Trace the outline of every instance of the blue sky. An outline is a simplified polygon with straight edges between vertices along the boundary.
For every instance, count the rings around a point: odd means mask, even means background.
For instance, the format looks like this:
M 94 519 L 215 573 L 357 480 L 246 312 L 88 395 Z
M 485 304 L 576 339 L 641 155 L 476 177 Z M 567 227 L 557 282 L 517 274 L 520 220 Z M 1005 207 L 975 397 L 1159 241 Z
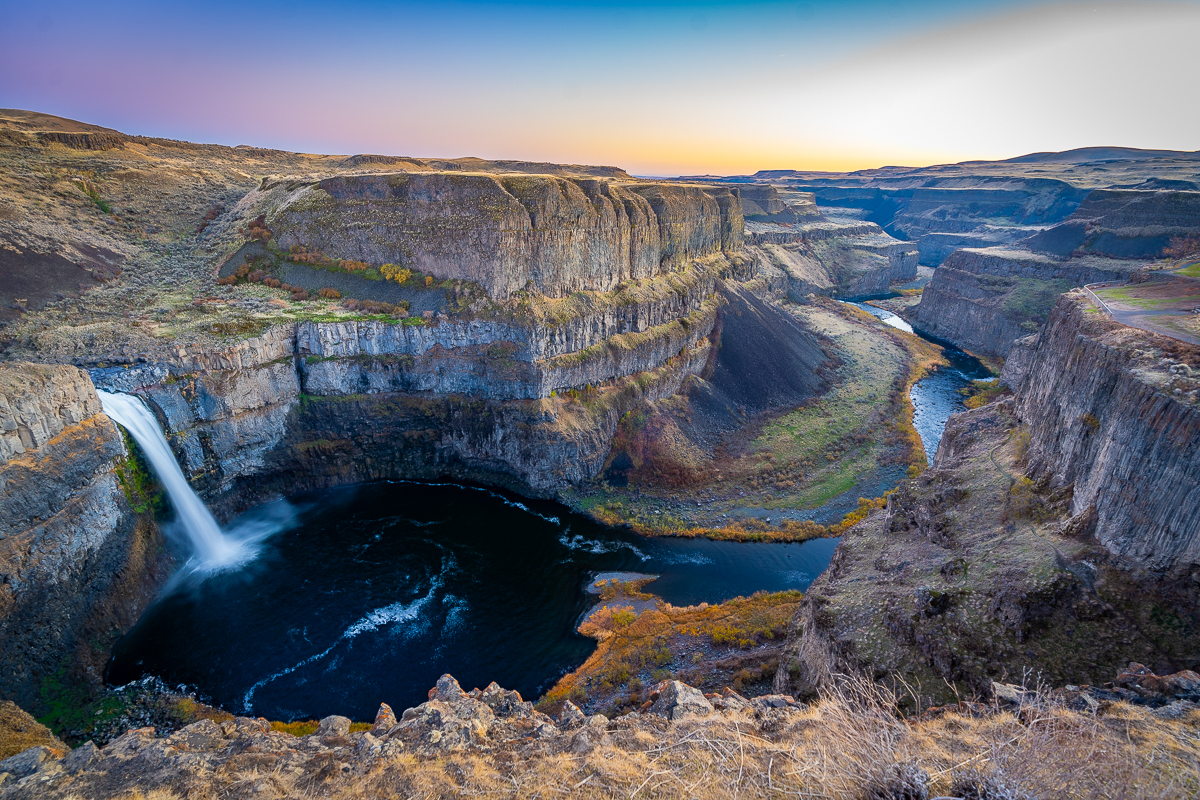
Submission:
M 1200 38 L 1200 3 L 875 2 L 551 2 L 349 3 L 215 2 L 197 4 L 0 1 L 7 47 L 0 49 L 0 106 L 46 111 L 135 133 L 318 152 L 490 157 L 615 164 L 641 174 L 733 173 L 766 168 L 840 169 L 1006 157 L 1031 151 L 1109 144 L 1200 150 L 1200 74 L 1194 50 Z

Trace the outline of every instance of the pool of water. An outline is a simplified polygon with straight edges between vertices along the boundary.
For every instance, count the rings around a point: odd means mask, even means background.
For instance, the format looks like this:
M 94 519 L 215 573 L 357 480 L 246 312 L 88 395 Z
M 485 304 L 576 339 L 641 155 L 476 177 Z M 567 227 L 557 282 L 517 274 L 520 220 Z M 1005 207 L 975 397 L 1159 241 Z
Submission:
M 761 590 L 804 589 L 828 564 L 838 540 L 829 539 L 793 544 L 719 542 L 700 539 L 650 539 L 598 525 L 554 503 L 525 500 L 481 488 L 401 482 L 369 484 L 309 494 L 254 509 L 246 515 L 286 520 L 285 529 L 263 544 L 263 555 L 240 571 L 190 577 L 169 589 L 115 647 L 106 678 L 117 685 L 151 674 L 193 689 L 228 711 L 277 719 L 319 718 L 334 712 L 369 721 L 382 700 L 399 710 L 420 703 L 439 675 L 450 671 L 468 688 L 494 681 L 534 699 L 586 658 L 595 645 L 574 630 L 591 603 L 584 589 L 592 575 L 604 571 L 631 571 L 661 575 L 647 588 L 675 605 L 720 601 Z

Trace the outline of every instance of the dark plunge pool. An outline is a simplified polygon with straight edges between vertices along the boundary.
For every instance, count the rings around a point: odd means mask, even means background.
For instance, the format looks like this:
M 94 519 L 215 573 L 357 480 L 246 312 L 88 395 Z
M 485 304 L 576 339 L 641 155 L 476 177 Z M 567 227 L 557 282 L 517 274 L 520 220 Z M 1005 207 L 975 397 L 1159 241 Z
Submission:
M 370 484 L 304 495 L 255 509 L 246 516 L 294 515 L 287 527 L 264 543 L 261 557 L 240 570 L 193 578 L 167 592 L 116 645 L 106 678 L 116 685 L 154 674 L 172 685 L 183 684 L 232 712 L 278 719 L 316 718 L 335 713 L 369 721 L 382 700 L 398 710 L 421 703 L 439 675 L 450 671 L 468 688 L 496 681 L 533 699 L 588 656 L 594 644 L 574 631 L 590 603 L 583 590 L 590 575 L 602 571 L 635 571 L 662 575 L 648 589 L 676 605 L 721 601 L 761 590 L 804 589 L 828 564 L 837 540 L 826 539 L 797 544 L 734 543 L 694 539 L 649 539 L 598 525 L 554 503 L 520 500 L 481 488 L 401 482 Z

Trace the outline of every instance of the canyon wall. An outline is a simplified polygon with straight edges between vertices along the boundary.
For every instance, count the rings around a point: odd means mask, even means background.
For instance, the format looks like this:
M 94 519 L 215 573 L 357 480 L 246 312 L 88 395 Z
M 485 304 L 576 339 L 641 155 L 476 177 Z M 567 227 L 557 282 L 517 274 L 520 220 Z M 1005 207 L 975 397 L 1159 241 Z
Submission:
M 778 185 L 813 193 L 817 203 L 831 215 L 838 209 L 852 209 L 862 214 L 865 220 L 879 224 L 889 234 L 912 244 L 918 250 L 921 265 L 938 266 L 952 251 L 964 247 L 1006 246 L 1026 238 L 1068 217 L 1090 191 L 1055 179 L 975 175 L 941 176 L 916 175 L 872 176 L 851 175 L 822 177 L 782 173 L 770 179 Z
M 1007 356 L 1015 340 L 1035 332 L 1045 322 L 1058 296 L 1071 288 L 1102 281 L 1124 280 L 1140 267 L 1141 263 L 1094 257 L 1083 257 L 1061 261 L 1046 255 L 1016 248 L 960 249 L 947 257 L 923 291 L 914 327 L 972 352 L 994 356 Z
M 1162 669 L 1196 669 L 1200 664 L 1195 648 L 1200 618 L 1200 348 L 1113 322 L 1093 309 L 1081 291 L 1060 297 L 1041 333 L 1023 339 L 1005 375 L 1016 396 L 950 417 L 931 470 L 901 485 L 885 507 L 845 533 L 826 572 L 812 584 L 789 632 L 788 654 L 776 677 L 776 688 L 813 691 L 841 670 L 865 670 L 878 676 L 898 672 L 927 693 L 925 702 L 951 702 L 955 693 L 937 686 L 947 680 L 981 691 L 1004 676 L 1032 670 L 1051 682 L 1091 683 L 1130 661 L 1159 664 Z
M 848 297 L 888 293 L 891 284 L 916 278 L 917 247 L 888 236 L 879 226 L 869 222 L 843 222 L 820 220 L 799 222 L 793 225 L 753 222 L 746 223 L 746 253 L 757 263 L 759 271 L 781 273 L 786 282 L 788 297 L 798 300 L 811 293 Z
M 481 284 L 493 298 L 502 299 L 527 288 L 553 298 L 579 291 L 611 291 L 625 281 L 645 279 L 684 267 L 691 259 L 739 251 L 743 234 L 742 208 L 736 189 L 675 184 L 638 183 L 541 175 L 505 175 L 458 173 L 395 173 L 384 175 L 341 176 L 314 182 L 266 183 L 242 202 L 246 208 L 263 208 L 278 244 L 285 249 L 297 244 L 316 249 L 333 258 L 359 260 L 374 264 L 393 263 L 443 279 L 463 279 Z
M 88 375 L 75 367 L 16 364 L 0 366 L 0 696 L 13 699 L 27 708 L 43 708 L 43 681 L 101 683 L 107 648 L 117 632 L 131 625 L 152 595 L 162 555 L 159 533 L 146 513 L 150 500 L 126 454 L 123 438 L 103 411 Z
M 1097 539 L 1110 550 L 1160 572 L 1188 571 L 1200 561 L 1200 348 L 1121 325 L 1097 315 L 1080 293 L 1061 297 L 1033 347 L 1031 361 L 1017 387 L 1017 415 L 1030 430 L 1029 475 L 1048 477 L 1053 485 L 1073 485 L 1072 514 L 1095 509 Z
M 1076 252 L 1119 258 L 1157 258 L 1173 237 L 1194 236 L 1200 234 L 1200 191 L 1168 191 L 1097 189 L 1089 194 L 1080 206 L 1060 224 L 1024 240 L 1023 244 L 1030 248 L 1064 258 Z

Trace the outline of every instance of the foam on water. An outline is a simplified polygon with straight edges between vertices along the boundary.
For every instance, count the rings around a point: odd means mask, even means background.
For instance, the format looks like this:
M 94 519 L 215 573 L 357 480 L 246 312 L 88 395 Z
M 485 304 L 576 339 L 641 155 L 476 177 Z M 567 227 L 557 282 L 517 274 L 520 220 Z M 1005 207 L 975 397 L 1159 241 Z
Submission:
M 253 696 L 258 690 L 277 679 L 293 673 L 303 667 L 325 658 L 344 642 L 353 639 L 361 634 L 373 632 L 384 626 L 404 622 L 413 622 L 419 620 L 421 610 L 430 602 L 442 584 L 440 580 L 434 580 L 425 595 L 409 603 L 397 602 L 384 607 L 372 610 L 346 628 L 338 638 L 325 650 L 304 659 L 298 663 L 267 676 L 252 685 L 243 696 L 242 705 L 245 713 L 250 714 L 253 710 Z

